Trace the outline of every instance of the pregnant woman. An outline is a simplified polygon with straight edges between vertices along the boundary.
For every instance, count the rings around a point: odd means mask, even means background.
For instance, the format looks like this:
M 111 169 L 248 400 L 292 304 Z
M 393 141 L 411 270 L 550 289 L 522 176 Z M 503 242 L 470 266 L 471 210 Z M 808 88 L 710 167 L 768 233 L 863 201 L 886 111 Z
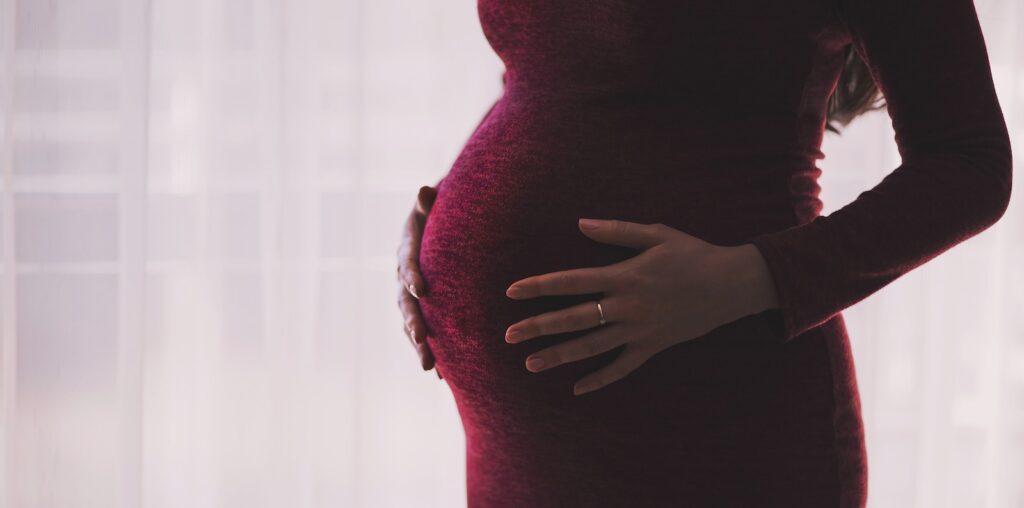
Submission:
M 434 366 L 452 390 L 465 432 L 469 507 L 861 507 L 867 502 L 867 462 L 855 369 L 841 312 L 924 262 L 989 227 L 1005 213 L 1011 188 L 1011 153 L 1008 131 L 995 92 L 985 44 L 972 0 L 736 0 L 479 0 L 477 7 L 485 36 L 505 64 L 504 89 L 436 188 L 424 187 L 400 251 L 401 306 L 426 370 Z M 891 117 L 902 162 L 878 184 L 832 214 L 821 216 L 816 162 L 825 130 L 873 107 L 880 91 Z

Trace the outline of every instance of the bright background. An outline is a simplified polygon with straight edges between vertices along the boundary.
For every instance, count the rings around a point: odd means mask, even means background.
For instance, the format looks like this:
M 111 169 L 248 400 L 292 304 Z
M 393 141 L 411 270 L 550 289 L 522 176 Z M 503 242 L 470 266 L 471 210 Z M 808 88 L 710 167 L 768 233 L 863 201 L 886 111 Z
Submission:
M 474 1 L 371 0 L 0 0 L 0 457 L 0 503 L 7 507 L 302 507 L 465 506 L 464 437 L 446 384 L 419 367 L 395 303 L 395 247 L 418 187 L 443 177 L 472 129 L 500 93 L 502 64 L 482 37 Z M 1024 192 L 1016 192 L 1003 220 L 844 312 L 855 350 L 870 458 L 871 507 L 1023 507 L 1024 499 Z M 840 137 L 827 135 L 822 183 L 826 213 L 844 205 L 900 164 L 888 117 L 881 111 L 860 119 Z M 1024 5 L 1018 0 L 977 0 L 995 79 L 1017 152 L 1024 155 Z

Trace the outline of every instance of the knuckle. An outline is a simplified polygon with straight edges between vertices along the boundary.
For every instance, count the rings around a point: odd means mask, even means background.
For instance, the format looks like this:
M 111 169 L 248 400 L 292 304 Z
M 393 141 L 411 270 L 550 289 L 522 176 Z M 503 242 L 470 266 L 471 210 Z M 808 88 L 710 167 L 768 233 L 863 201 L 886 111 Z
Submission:
M 630 307 L 632 298 L 620 297 L 611 302 L 606 302 L 601 305 L 604 307 L 604 319 L 608 321 L 623 321 L 631 316 Z
M 649 306 L 642 302 L 634 299 L 631 309 L 631 315 L 635 321 L 642 323 L 651 323 L 651 310 Z
M 546 364 L 551 365 L 560 364 L 566 361 L 571 355 L 567 353 L 564 347 L 556 347 L 550 348 L 541 354 Z
M 540 356 L 543 360 L 545 365 L 544 369 L 549 369 L 555 366 L 561 365 L 565 362 L 565 358 L 562 353 L 556 350 L 552 350 Z
M 563 272 L 558 274 L 555 282 L 558 288 L 567 290 L 572 288 L 573 282 L 573 276 L 567 272 Z
M 636 287 L 642 283 L 642 276 L 635 270 L 629 270 L 618 274 L 617 279 L 618 283 L 623 287 L 628 288 Z
M 551 327 L 545 319 L 535 318 L 525 322 L 522 330 L 530 332 L 534 335 L 543 335 L 548 334 Z
M 633 318 L 633 298 L 624 298 L 617 299 L 614 305 L 610 305 L 606 306 L 605 311 L 606 318 L 612 317 L 609 314 L 614 314 L 616 320 L 625 320 Z M 610 308 L 614 306 L 614 311 Z
M 552 357 L 557 358 L 559 364 L 570 362 L 577 361 L 585 357 L 578 345 L 568 343 L 552 349 Z
M 576 316 L 570 313 L 562 313 L 558 318 L 558 324 L 560 329 L 565 330 L 570 330 L 575 328 L 576 320 Z
M 543 315 L 530 318 L 524 322 L 524 328 L 540 334 L 545 333 L 551 329 L 551 316 L 546 316 Z
M 563 325 L 563 316 L 557 315 L 552 315 L 539 322 L 543 334 L 550 334 L 557 333 Z

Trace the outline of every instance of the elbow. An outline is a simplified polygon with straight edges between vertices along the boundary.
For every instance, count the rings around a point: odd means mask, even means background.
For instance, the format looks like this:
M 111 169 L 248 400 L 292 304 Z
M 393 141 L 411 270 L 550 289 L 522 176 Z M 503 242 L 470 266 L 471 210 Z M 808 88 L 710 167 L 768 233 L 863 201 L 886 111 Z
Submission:
M 993 224 L 1002 218 L 1009 206 L 1011 198 L 1012 181 L 1011 170 L 1006 178 L 1005 183 L 995 195 L 996 208 L 991 220 L 992 225 Z
M 981 208 L 985 211 L 982 225 L 986 228 L 996 223 L 1005 215 L 1011 200 L 1013 171 L 1012 154 L 1008 140 L 1005 147 L 999 150 L 998 157 L 992 158 L 989 166 L 991 178 L 991 185 L 988 192 L 984 193 L 985 201 Z

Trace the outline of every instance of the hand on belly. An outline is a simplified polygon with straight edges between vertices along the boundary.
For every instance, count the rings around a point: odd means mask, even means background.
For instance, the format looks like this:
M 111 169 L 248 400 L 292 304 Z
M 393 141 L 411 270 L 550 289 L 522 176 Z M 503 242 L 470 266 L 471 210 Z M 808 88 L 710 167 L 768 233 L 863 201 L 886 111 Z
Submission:
M 535 372 L 597 355 L 625 344 L 621 353 L 612 363 L 580 379 L 573 388 L 576 395 L 595 390 L 621 379 L 638 368 L 652 356 L 674 345 L 699 337 L 728 322 L 777 306 L 772 280 L 756 247 L 751 244 L 732 246 L 715 245 L 663 224 L 644 224 L 614 220 L 580 219 L 580 230 L 592 240 L 642 250 L 636 256 L 611 265 L 576 269 L 531 276 L 513 283 L 505 293 L 511 298 L 522 299 L 541 296 L 598 293 L 606 295 L 598 302 L 589 302 L 527 318 L 511 325 L 506 332 L 506 341 L 515 344 L 535 337 L 598 327 L 580 338 L 538 351 L 527 358 L 526 369 Z

